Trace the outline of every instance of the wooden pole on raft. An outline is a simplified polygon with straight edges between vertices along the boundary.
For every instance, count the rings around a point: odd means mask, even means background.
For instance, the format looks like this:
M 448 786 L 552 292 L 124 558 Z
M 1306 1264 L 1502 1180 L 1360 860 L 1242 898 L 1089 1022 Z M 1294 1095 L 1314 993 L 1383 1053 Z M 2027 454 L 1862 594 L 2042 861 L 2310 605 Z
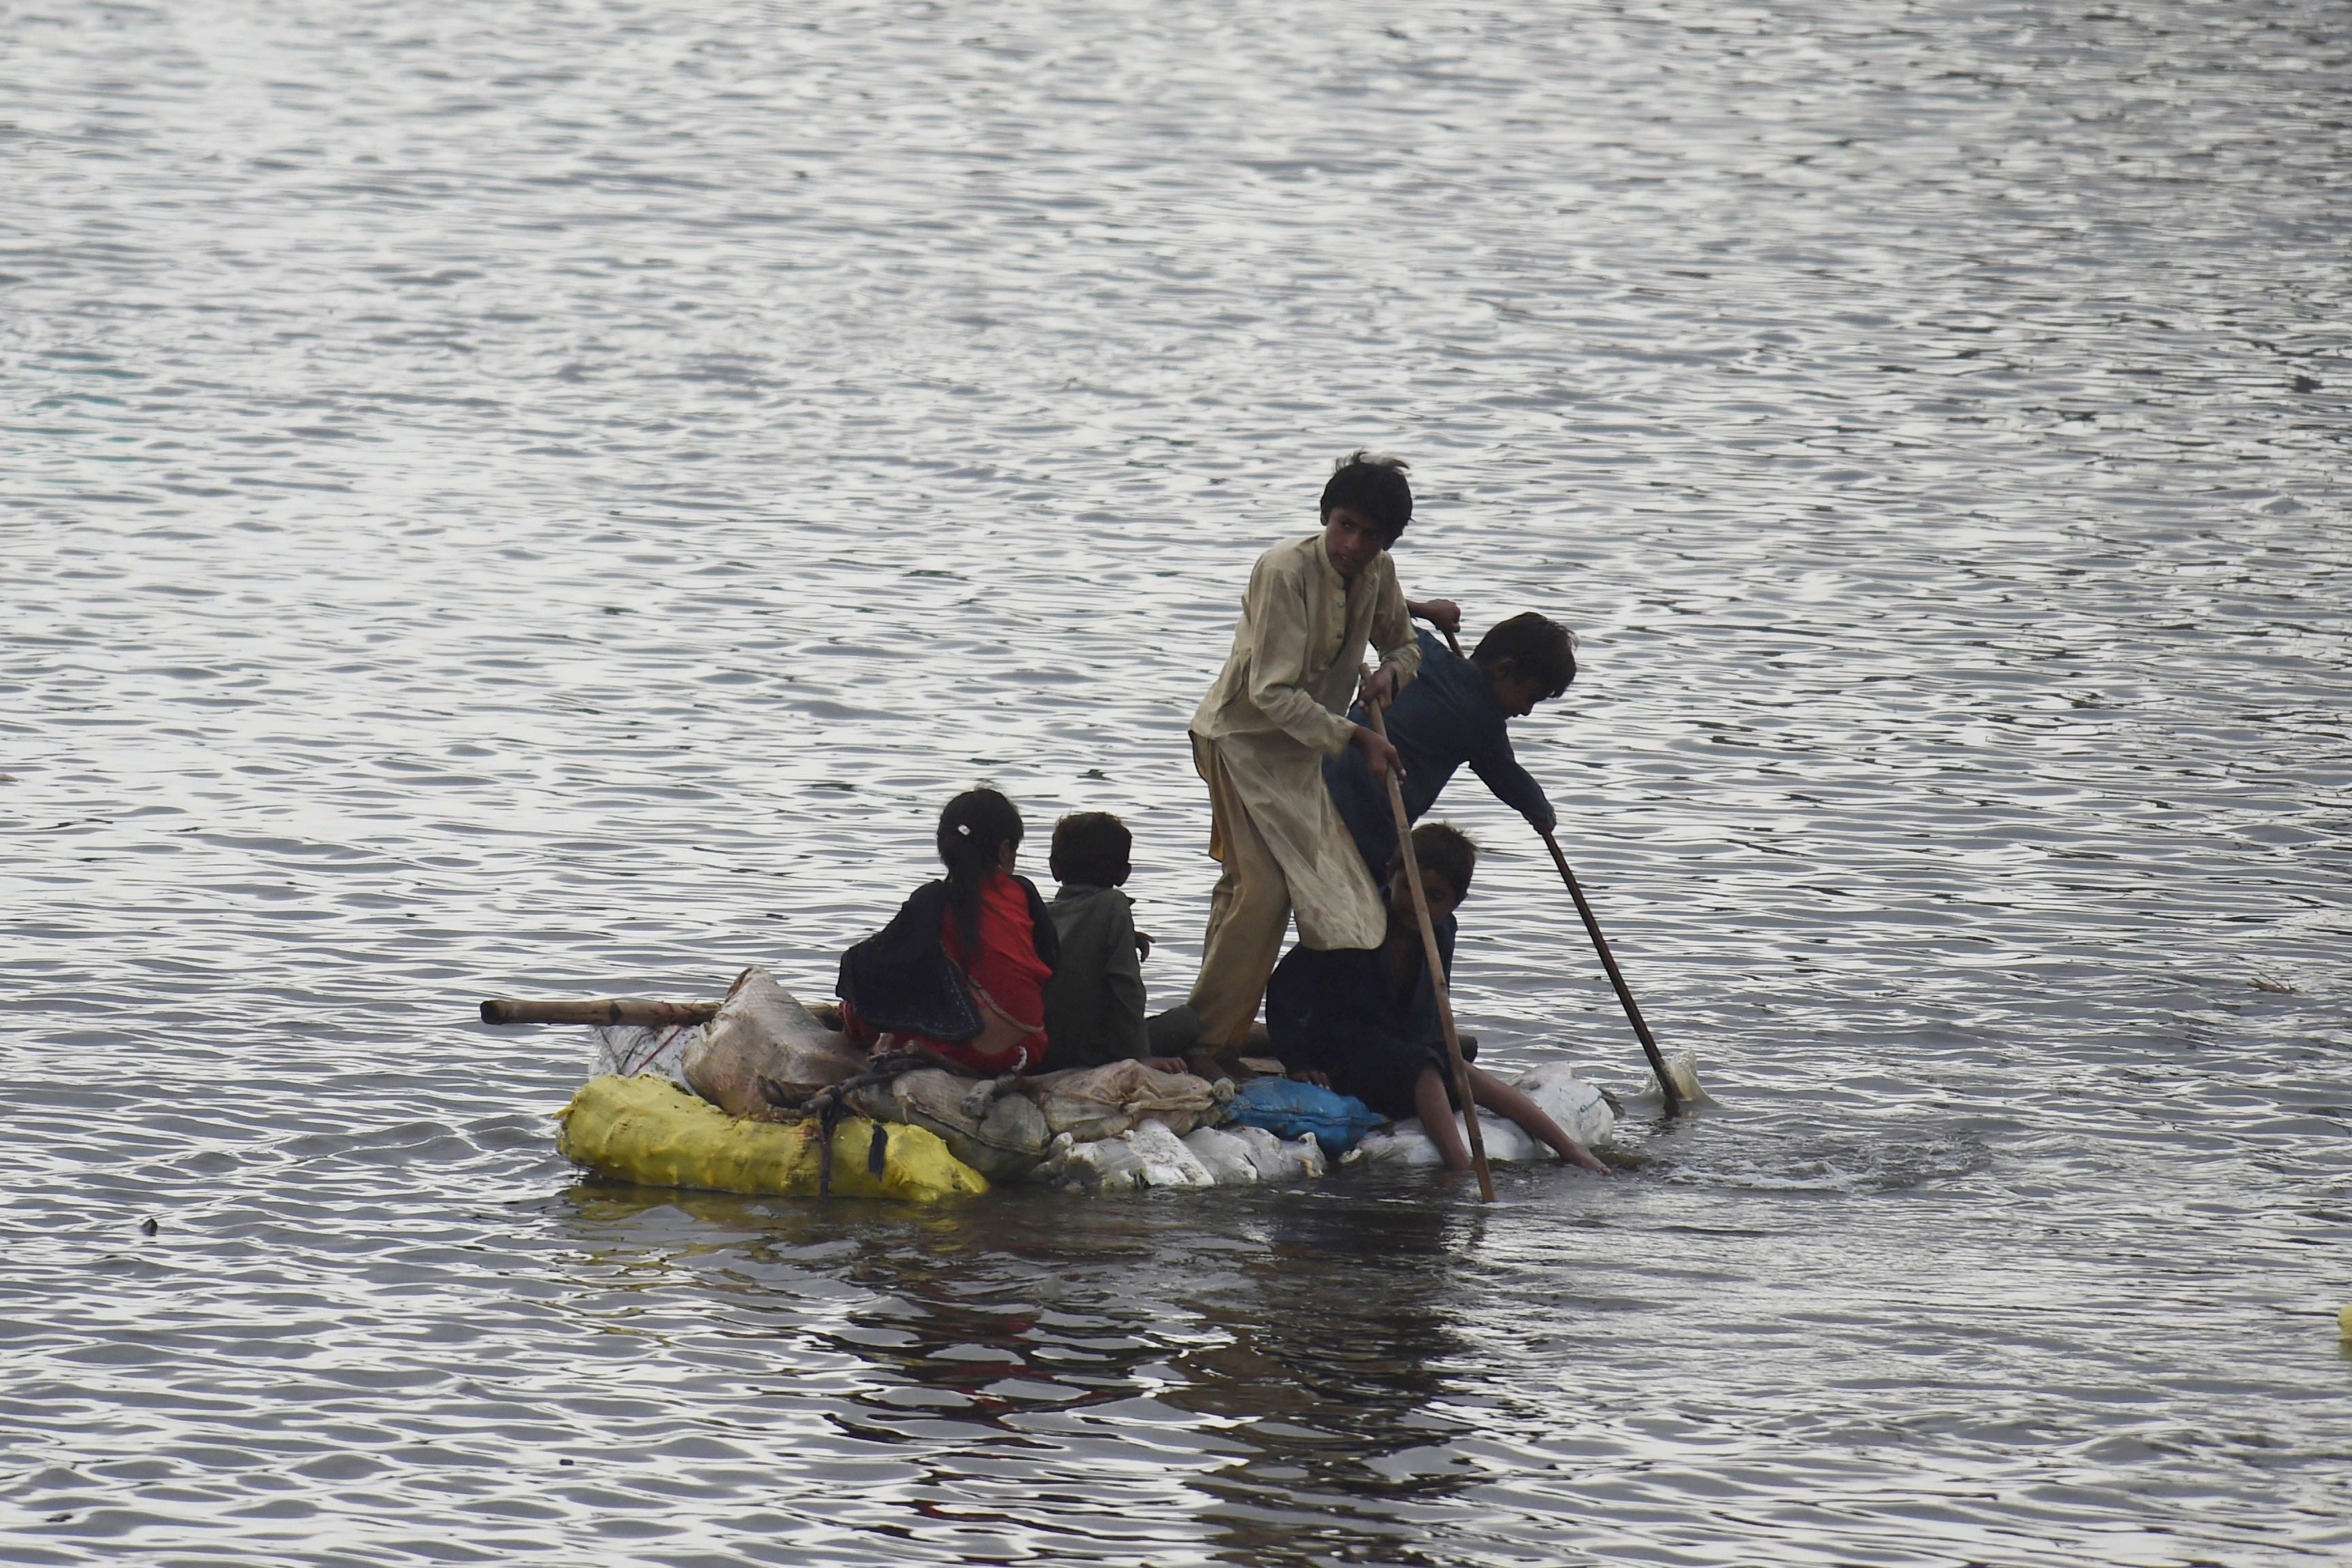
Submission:
M 1462 1052 L 1445 972 L 1420 873 L 1409 821 L 1402 794 L 1399 768 L 1391 765 L 1387 774 L 1388 791 L 1402 849 L 1403 863 L 1423 939 L 1424 957 L 1439 1013 L 1451 1071 L 1465 1124 L 1473 1165 L 1482 1201 L 1491 1203 L 1496 1197 L 1467 1065 Z M 1372 731 L 1385 740 L 1387 736 L 1380 705 L 1367 700 L 1364 705 Z
M 1681 1108 L 1683 1099 L 1658 1046 L 1645 1022 L 1580 886 L 1550 831 L 1538 829 L 1564 882 L 1661 1088 L 1665 1110 L 1671 1115 Z
M 480 1019 L 487 1024 L 553 1023 L 661 1027 L 707 1022 L 715 1016 L 720 1004 L 715 1001 L 685 1003 L 636 998 L 542 1000 L 489 998 L 480 1002 Z

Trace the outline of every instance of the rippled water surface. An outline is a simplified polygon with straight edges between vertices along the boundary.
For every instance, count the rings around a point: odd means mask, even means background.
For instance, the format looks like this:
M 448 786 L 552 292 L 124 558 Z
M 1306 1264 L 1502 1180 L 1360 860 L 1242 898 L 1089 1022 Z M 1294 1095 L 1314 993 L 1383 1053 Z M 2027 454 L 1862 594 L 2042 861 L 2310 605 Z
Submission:
M 2321 1563 L 2352 1552 L 2352 1377 L 2332 1317 L 2352 1295 L 2352 764 L 2347 391 L 2352 391 L 2352 12 L 2340 3 L 1223 5 L 34 4 L 0 11 L 0 995 L 11 1095 L 0 1325 L 0 1558 L 12 1563 Z M 710 996 L 754 959 L 810 992 L 927 869 L 928 820 L 951 789 L 993 779 L 1040 824 L 1082 806 L 1129 816 L 1158 993 L 1186 986 L 1213 873 L 1182 725 L 1221 654 L 1253 553 L 1307 528 L 1324 465 L 1358 444 L 1410 456 L 1423 506 L 1398 556 L 1407 587 L 1492 618 L 1540 607 L 1580 629 L 1586 673 L 1518 732 L 1657 1030 L 1698 1056 L 1721 1104 L 1675 1126 L 1635 1103 L 1616 1180 L 1510 1171 L 1494 1209 L 1427 1174 L 1345 1174 L 1312 1189 L 831 1209 L 588 1184 L 553 1154 L 549 1119 L 587 1067 L 585 1032 L 480 1028 L 483 994 Z M 1464 924 L 1462 1009 L 1503 1065 L 1568 1056 L 1631 1093 L 1640 1061 L 1538 845 L 1465 775 L 1445 810 L 1488 845 Z

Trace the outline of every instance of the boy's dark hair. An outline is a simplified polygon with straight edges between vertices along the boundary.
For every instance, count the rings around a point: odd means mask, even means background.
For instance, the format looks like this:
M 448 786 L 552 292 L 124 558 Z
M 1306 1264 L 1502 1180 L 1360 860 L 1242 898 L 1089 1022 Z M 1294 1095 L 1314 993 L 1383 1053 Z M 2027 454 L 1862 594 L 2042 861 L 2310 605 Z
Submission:
M 1466 897 L 1478 853 L 1475 842 L 1448 823 L 1423 823 L 1412 831 L 1412 844 L 1417 862 L 1424 873 L 1433 872 L 1444 877 L 1453 888 L 1458 901 Z M 1403 869 L 1403 852 L 1401 845 L 1391 860 L 1391 879 Z
M 982 883 L 997 868 L 1001 848 L 1008 842 L 1018 847 L 1025 831 L 1017 808 L 1001 792 L 982 786 L 955 796 L 941 811 L 937 835 L 937 851 L 948 872 L 949 902 L 961 954 L 967 959 L 976 945 Z
M 1389 544 L 1393 545 L 1410 522 L 1413 502 L 1407 475 L 1409 465 L 1394 457 L 1376 457 L 1360 449 L 1338 463 L 1321 495 L 1319 515 L 1327 518 L 1333 510 L 1343 507 L 1360 514 L 1383 532 Z
M 1068 814 L 1055 824 L 1048 865 L 1056 880 L 1064 883 L 1106 887 L 1118 887 L 1129 877 L 1132 834 L 1118 816 L 1106 812 L 1091 811 Z
M 1538 682 L 1547 691 L 1547 700 L 1556 699 L 1563 694 L 1577 674 L 1575 636 L 1569 630 L 1536 612 L 1523 612 L 1497 623 L 1486 633 L 1471 654 L 1472 662 L 1487 673 L 1505 658 L 1510 660 L 1517 675 Z

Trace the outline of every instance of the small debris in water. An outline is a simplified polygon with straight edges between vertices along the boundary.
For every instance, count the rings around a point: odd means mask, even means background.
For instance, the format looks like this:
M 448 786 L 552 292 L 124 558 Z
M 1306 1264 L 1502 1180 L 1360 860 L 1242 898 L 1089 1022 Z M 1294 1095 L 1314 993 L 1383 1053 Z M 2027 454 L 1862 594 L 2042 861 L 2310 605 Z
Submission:
M 2294 994 L 2293 988 L 2285 984 L 2261 977 L 2255 977 L 2249 982 L 2254 988 L 2267 992 L 2278 994 Z
M 160 1228 L 157 1220 L 152 1218 L 149 1218 L 142 1220 L 140 1227 L 142 1233 L 149 1236 L 156 1235 Z

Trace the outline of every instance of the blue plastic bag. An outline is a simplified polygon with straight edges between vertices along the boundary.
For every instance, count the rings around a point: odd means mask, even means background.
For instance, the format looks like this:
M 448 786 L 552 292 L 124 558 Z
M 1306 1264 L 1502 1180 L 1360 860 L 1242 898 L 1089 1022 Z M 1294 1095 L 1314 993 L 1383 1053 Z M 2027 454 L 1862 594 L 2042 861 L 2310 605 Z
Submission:
M 1259 1077 L 1240 1087 L 1230 1105 L 1233 1119 L 1244 1124 L 1262 1128 L 1286 1140 L 1312 1134 L 1329 1159 L 1339 1159 L 1386 1120 L 1360 1100 L 1326 1088 L 1287 1078 Z

